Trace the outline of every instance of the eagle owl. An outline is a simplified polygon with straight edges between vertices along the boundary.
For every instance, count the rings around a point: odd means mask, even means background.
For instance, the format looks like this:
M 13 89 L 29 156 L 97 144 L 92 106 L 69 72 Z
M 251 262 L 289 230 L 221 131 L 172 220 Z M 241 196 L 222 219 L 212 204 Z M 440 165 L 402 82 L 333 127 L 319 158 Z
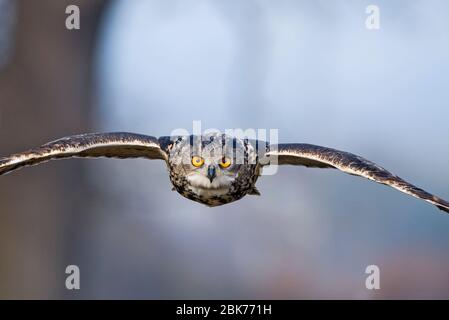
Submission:
M 449 202 L 431 194 L 409 183 L 372 162 L 351 153 L 314 145 L 297 143 L 271 145 L 265 141 L 242 139 L 217 132 L 204 135 L 176 136 L 155 137 L 131 133 L 117 132 L 119 133 L 93 133 L 66 137 L 43 145 L 37 148 L 0 159 L 0 175 L 28 166 L 35 165 L 49 160 L 76 157 L 95 158 L 99 157 L 160 159 L 166 162 L 173 189 L 188 199 L 210 206 L 218 206 L 238 200 L 247 195 L 260 195 L 255 185 L 265 165 L 297 165 L 309 167 L 338 169 L 349 174 L 363 177 L 388 186 L 437 206 L 441 210 L 449 212 Z

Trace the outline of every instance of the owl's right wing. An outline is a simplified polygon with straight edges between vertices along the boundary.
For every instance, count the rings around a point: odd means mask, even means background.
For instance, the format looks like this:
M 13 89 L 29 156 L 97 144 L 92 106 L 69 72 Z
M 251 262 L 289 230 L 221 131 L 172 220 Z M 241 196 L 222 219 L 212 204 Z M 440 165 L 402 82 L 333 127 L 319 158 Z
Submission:
M 118 158 L 137 158 L 158 159 L 167 160 L 167 153 L 161 145 L 160 140 L 155 137 L 131 133 L 121 132 L 115 133 L 96 133 L 84 134 L 66 137 L 43 145 L 37 148 L 8 156 L 4 158 L 0 158 L 0 176 L 15 170 L 28 166 L 36 165 L 54 159 L 61 159 L 78 157 L 95 158 L 101 157 Z
M 266 155 L 276 157 L 278 165 L 295 165 L 319 168 L 332 168 L 337 169 L 349 174 L 366 178 L 373 181 L 392 187 L 402 192 L 430 203 L 438 207 L 439 209 L 449 213 L 449 202 L 446 201 L 426 191 L 411 184 L 376 164 L 359 156 L 346 152 L 325 147 L 307 144 L 281 144 L 274 146 L 270 146 Z

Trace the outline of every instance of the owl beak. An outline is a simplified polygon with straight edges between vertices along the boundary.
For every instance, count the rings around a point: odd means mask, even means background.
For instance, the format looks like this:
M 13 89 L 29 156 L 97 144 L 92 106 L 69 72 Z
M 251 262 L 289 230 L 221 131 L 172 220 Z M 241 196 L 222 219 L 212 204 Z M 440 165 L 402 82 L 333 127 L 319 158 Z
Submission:
M 207 170 L 207 176 L 209 179 L 212 184 L 213 179 L 216 177 L 216 168 L 214 166 L 210 165 L 209 166 Z

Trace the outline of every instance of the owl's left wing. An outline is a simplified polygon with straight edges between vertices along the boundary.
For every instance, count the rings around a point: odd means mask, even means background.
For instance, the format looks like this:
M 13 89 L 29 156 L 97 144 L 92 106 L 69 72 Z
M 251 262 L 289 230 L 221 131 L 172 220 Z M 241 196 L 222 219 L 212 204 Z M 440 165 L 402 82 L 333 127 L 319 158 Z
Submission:
M 346 152 L 319 146 L 307 144 L 278 144 L 280 145 L 270 146 L 266 155 L 276 157 L 278 164 L 282 165 L 286 164 L 322 168 L 335 168 L 352 175 L 360 176 L 379 183 L 387 185 L 405 193 L 428 202 L 436 206 L 445 212 L 449 212 L 449 202 L 448 202 L 409 183 L 376 164 L 359 156 Z
M 167 160 L 167 154 L 161 147 L 158 139 L 151 136 L 122 132 L 115 133 L 96 133 L 84 134 L 66 137 L 43 145 L 37 148 L 9 156 L 4 158 L 0 158 L 0 175 L 6 174 L 10 172 L 26 166 L 30 166 L 42 163 L 50 160 L 77 157 L 96 158 L 100 157 L 121 158 L 137 158 L 160 159 Z

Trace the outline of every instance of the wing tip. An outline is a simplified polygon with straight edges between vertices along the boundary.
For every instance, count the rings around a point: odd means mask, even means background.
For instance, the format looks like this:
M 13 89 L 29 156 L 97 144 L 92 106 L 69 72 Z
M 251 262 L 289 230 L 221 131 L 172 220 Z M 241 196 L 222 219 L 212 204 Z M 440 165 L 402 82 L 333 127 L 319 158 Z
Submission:
M 441 205 L 436 205 L 437 208 L 449 214 L 449 208 Z

